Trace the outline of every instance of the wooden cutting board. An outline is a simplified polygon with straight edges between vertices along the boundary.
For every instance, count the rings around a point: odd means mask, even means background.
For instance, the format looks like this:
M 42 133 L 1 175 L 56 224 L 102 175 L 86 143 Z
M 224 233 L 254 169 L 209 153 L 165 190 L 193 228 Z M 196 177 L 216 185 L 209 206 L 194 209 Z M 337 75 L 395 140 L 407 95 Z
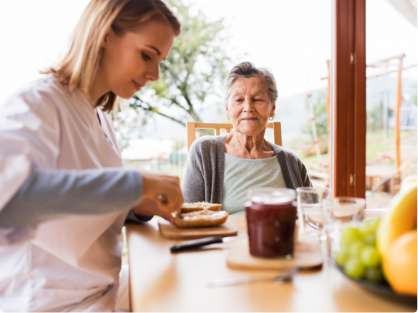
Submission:
M 279 257 L 273 258 L 264 258 L 252 256 L 249 252 L 248 240 L 246 239 L 240 240 L 236 240 L 230 243 L 231 244 L 227 252 L 226 260 L 228 267 L 239 269 L 253 269 L 276 270 L 282 270 L 296 267 L 300 269 L 312 269 L 317 267 L 319 268 L 322 264 L 322 259 L 320 246 L 318 240 L 306 239 L 301 239 L 296 243 L 294 257 L 290 258 Z
M 158 227 L 159 225 L 159 231 L 162 236 L 169 239 L 187 239 L 200 238 L 212 236 L 220 236 L 224 237 L 231 236 L 236 236 L 239 232 L 235 229 L 234 229 L 226 224 L 220 226 L 212 227 L 188 228 L 178 228 L 173 225 L 169 223 L 163 222 L 159 222 Z

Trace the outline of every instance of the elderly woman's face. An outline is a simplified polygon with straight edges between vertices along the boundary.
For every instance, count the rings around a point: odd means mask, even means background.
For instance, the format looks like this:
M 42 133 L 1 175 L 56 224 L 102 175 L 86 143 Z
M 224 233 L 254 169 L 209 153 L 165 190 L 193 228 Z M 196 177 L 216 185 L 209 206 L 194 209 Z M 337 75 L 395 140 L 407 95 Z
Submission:
M 268 118 L 274 115 L 275 106 L 269 98 L 268 93 L 267 85 L 262 77 L 252 77 L 248 78 L 241 78 L 237 79 L 230 89 L 230 91 L 226 107 L 226 112 L 233 125 L 235 130 L 247 136 L 254 136 L 264 131 L 268 122 Z

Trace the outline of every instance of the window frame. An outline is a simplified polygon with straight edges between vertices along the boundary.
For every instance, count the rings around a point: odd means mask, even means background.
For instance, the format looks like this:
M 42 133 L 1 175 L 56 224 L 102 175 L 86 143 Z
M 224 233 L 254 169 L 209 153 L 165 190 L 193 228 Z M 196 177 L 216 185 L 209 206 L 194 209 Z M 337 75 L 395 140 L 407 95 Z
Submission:
M 366 161 L 366 72 L 365 15 L 366 11 L 365 0 L 333 0 L 333 53 L 332 71 L 331 108 L 331 151 L 332 165 L 331 184 L 334 196 L 348 196 L 365 197 Z

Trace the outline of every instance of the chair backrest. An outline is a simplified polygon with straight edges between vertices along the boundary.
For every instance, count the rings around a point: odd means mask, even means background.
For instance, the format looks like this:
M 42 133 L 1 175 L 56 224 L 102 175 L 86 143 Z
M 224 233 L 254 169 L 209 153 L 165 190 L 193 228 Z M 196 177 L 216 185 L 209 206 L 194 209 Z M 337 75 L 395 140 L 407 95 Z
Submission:
M 220 135 L 222 130 L 225 130 L 228 134 L 232 128 L 232 124 L 228 123 L 216 123 L 194 122 L 187 122 L 187 146 L 189 150 L 196 137 L 196 130 L 201 129 L 210 129 L 215 131 L 215 135 Z M 266 128 L 271 128 L 273 131 L 274 143 L 278 145 L 282 145 L 281 128 L 281 122 L 269 122 Z

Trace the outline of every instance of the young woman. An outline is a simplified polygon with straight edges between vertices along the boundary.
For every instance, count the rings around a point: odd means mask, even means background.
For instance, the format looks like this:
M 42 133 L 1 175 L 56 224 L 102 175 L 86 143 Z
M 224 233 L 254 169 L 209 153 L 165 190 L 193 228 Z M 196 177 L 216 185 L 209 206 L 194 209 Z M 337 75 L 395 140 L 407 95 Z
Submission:
M 134 207 L 137 215 L 159 215 L 168 219 L 173 211 L 178 210 L 183 200 L 177 178 L 118 170 L 122 164 L 110 121 L 106 113 L 113 109 L 117 97 L 128 98 L 150 81 L 158 79 L 160 62 L 167 57 L 175 36 L 179 34 L 180 26 L 177 19 L 161 0 L 92 0 L 85 10 L 76 28 L 70 49 L 61 62 L 47 72 L 45 77 L 28 85 L 9 98 L 0 108 L 0 142 L 3 170 L 1 175 L 7 190 L 0 203 L 11 222 L 26 228 L 29 224 L 12 213 L 28 203 L 34 223 L 39 225 L 26 240 L 9 240 L 10 244 L 0 246 L 0 310 L 10 311 L 114 311 L 121 263 L 120 231 L 129 209 Z M 31 198 L 25 199 L 25 194 L 40 195 L 27 190 L 48 190 L 44 186 L 52 183 L 55 193 L 46 193 L 43 205 Z M 10 164 L 17 168 L 19 183 L 6 184 L 13 173 Z M 37 170 L 54 172 L 41 177 Z M 27 171 L 21 171 L 20 163 L 27 167 Z M 52 206 L 55 214 L 50 214 Z

